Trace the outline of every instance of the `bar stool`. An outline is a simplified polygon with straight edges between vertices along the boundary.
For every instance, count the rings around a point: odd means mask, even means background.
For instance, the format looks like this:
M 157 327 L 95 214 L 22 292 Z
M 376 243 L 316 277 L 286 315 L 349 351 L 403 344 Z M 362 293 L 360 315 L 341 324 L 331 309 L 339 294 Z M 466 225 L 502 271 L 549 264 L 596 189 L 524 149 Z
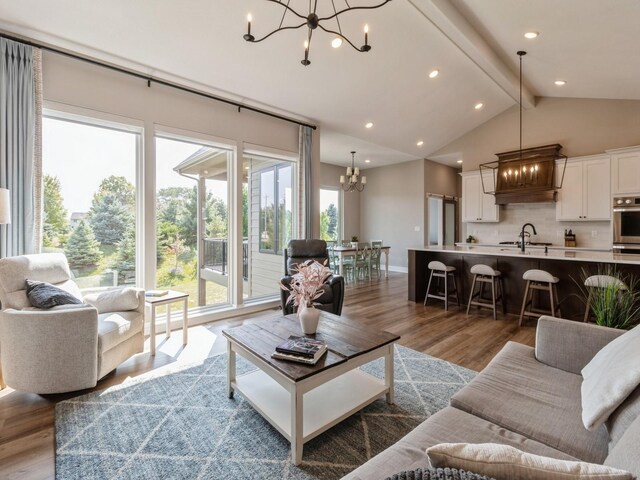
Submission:
M 445 305 L 445 311 L 448 311 L 448 307 L 449 297 L 455 293 L 455 295 L 458 307 L 460 307 L 460 303 L 459 298 L 455 275 L 456 268 L 452 266 L 448 266 L 438 261 L 432 261 L 427 265 L 431 272 L 425 297 L 424 304 L 426 306 L 428 298 L 436 298 L 444 301 Z M 429 293 L 432 282 L 434 277 L 444 279 L 444 296 Z M 448 286 L 449 276 L 453 282 L 454 292 L 449 293 Z
M 614 288 L 616 293 L 622 290 L 627 290 L 628 288 L 624 282 L 615 277 L 607 275 L 592 275 L 585 280 L 584 284 L 588 291 L 588 296 L 583 322 L 588 322 L 589 314 L 591 309 L 590 305 L 594 288 Z
M 472 305 L 485 308 L 491 308 L 493 311 L 493 319 L 497 320 L 496 304 L 499 300 L 502 306 L 503 314 L 506 313 L 503 297 L 503 290 L 501 272 L 494 269 L 488 265 L 478 264 L 471 267 L 470 272 L 474 275 L 467 307 L 467 316 Z M 483 292 L 485 283 L 491 284 L 491 302 L 483 301 Z M 475 291 L 476 282 L 480 285 L 477 293 Z M 496 297 L 497 290 L 499 290 L 499 296 Z M 477 301 L 472 300 L 476 297 L 478 297 Z
M 537 316 L 540 314 L 549 314 L 553 316 L 558 312 L 558 316 L 560 316 L 560 307 L 557 305 L 558 297 L 556 284 L 559 283 L 559 279 L 548 272 L 536 269 L 526 271 L 523 275 L 523 279 L 527 281 L 519 321 L 521 327 L 524 316 Z M 533 294 L 535 290 L 544 291 L 549 292 L 551 310 L 549 311 L 533 309 Z M 531 310 L 525 309 L 531 304 Z

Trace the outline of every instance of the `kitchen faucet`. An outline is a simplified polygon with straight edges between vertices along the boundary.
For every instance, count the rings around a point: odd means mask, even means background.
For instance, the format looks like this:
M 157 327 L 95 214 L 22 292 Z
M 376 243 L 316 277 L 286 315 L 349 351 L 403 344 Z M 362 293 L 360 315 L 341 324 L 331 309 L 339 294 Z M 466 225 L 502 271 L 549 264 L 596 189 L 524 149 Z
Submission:
M 532 228 L 534 236 L 538 234 L 537 233 L 534 225 L 530 223 L 526 223 L 522 226 L 521 237 L 521 252 L 524 253 L 525 251 L 525 233 L 529 233 L 524 231 L 527 226 L 529 226 Z

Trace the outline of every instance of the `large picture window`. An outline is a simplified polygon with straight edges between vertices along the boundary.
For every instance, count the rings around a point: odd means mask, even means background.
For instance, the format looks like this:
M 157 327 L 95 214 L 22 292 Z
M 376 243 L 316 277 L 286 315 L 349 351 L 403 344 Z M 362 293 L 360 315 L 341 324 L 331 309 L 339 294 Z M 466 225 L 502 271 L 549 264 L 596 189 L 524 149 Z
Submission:
M 291 238 L 293 233 L 293 197 L 292 193 L 293 175 L 293 167 L 287 163 L 267 168 L 259 172 L 260 196 L 259 220 L 260 230 L 260 252 L 265 253 L 281 254 Z
M 76 283 L 82 288 L 136 284 L 136 170 L 138 162 L 140 134 L 130 131 L 120 130 L 105 122 L 104 127 L 99 120 L 86 118 L 86 123 L 80 119 L 69 120 L 51 116 L 44 116 L 43 124 L 43 252 L 65 252 Z

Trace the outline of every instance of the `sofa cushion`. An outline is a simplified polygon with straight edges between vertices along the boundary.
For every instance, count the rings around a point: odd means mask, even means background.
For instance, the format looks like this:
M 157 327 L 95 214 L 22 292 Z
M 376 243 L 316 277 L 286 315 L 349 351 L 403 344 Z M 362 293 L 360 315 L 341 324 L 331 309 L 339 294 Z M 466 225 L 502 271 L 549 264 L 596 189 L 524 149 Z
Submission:
M 601 349 L 582 370 L 583 381 L 581 389 L 582 395 L 582 419 L 585 427 L 591 430 L 596 429 L 605 422 L 608 418 L 627 398 L 640 383 L 640 325 L 614 340 Z
M 26 279 L 26 294 L 32 307 L 47 309 L 57 306 L 64 305 L 71 305 L 82 304 L 81 300 L 70 293 L 49 283 Z
M 640 415 L 640 387 L 637 387 L 627 399 L 610 416 L 605 424 L 610 436 L 609 451 L 611 451 L 629 427 Z
M 436 444 L 451 442 L 500 443 L 516 447 L 524 451 L 555 458 L 567 460 L 576 460 L 572 456 L 515 433 L 495 424 L 452 407 L 447 407 L 433 415 L 400 440 L 345 477 L 350 480 L 380 480 L 401 471 L 411 470 L 428 465 L 426 449 Z
M 613 467 L 622 469 L 633 473 L 636 477 L 640 478 L 640 456 L 639 452 L 640 438 L 640 417 L 638 417 L 628 428 L 611 450 L 608 456 L 605 460 L 604 464 Z
M 602 463 L 607 454 L 608 434 L 603 426 L 592 432 L 588 431 L 582 423 L 580 411 L 580 386 L 582 380 L 580 376 L 542 364 L 535 359 L 533 348 L 510 341 L 480 374 L 451 398 L 451 405 L 564 452 L 581 460 L 593 463 Z
M 85 295 L 84 299 L 85 303 L 92 305 L 98 310 L 98 313 L 119 312 L 134 310 L 138 308 L 139 303 L 138 292 L 135 288 L 127 287 L 123 288 L 116 288 Z
M 429 448 L 427 452 L 430 462 L 434 467 L 448 467 L 478 472 L 480 474 L 501 479 L 554 480 L 570 479 L 599 480 L 633 480 L 633 475 L 628 472 L 611 467 L 585 462 L 561 460 L 523 452 L 516 448 L 506 445 L 490 443 L 479 444 L 457 443 L 444 443 Z
M 98 353 L 100 355 L 127 339 L 132 337 L 137 333 L 142 331 L 144 317 L 140 312 L 134 311 L 110 313 L 98 314 Z

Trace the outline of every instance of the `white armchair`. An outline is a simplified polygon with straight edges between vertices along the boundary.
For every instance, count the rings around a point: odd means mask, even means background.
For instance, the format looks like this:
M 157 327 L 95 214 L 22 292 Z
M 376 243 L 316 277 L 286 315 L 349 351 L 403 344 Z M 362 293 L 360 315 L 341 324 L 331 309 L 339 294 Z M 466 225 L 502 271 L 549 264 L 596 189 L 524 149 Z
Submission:
M 25 283 L 27 279 L 47 282 L 65 290 L 82 299 L 83 294 L 72 279 L 66 257 L 58 252 L 0 259 L 0 355 L 3 381 L 13 389 L 42 394 L 68 392 L 94 387 L 100 379 L 132 355 L 143 351 L 145 302 L 143 290 L 130 288 L 87 294 L 82 305 L 65 305 L 46 310 L 31 308 L 26 294 Z

